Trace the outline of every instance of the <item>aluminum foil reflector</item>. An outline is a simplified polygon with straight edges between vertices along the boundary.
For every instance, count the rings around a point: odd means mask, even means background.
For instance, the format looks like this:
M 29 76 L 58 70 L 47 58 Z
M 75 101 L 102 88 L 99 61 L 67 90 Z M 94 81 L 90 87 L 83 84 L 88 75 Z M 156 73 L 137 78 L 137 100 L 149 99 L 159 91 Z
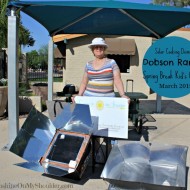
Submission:
M 102 178 L 106 180 L 110 183 L 110 190 L 128 189 L 143 190 L 180 190 L 185 188 L 186 182 L 186 166 L 187 148 L 186 146 L 174 145 L 151 143 L 145 143 L 130 141 L 118 141 L 118 144 L 114 145 L 113 149 L 112 149 L 101 175 Z
M 10 151 L 30 162 L 38 162 L 47 149 L 56 131 L 56 129 L 50 119 L 38 111 L 33 107 L 19 132 L 10 149 Z
M 38 111 L 33 107 L 19 132 L 10 149 L 10 151 L 28 161 L 29 162 L 20 163 L 16 165 L 29 169 L 37 171 L 42 171 L 47 174 L 61 177 L 66 175 L 73 178 L 81 178 L 85 170 L 88 163 L 91 147 L 90 140 L 92 132 L 92 128 L 90 112 L 88 105 L 73 105 L 71 110 L 71 104 L 67 104 L 58 117 L 55 118 L 53 123 L 49 118 Z

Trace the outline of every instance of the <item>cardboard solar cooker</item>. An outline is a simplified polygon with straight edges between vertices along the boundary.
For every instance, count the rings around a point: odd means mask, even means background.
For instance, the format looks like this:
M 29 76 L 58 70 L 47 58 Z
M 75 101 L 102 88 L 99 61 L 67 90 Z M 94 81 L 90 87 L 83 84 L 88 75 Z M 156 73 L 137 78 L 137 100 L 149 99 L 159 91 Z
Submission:
M 145 142 L 125 141 L 119 140 L 114 146 L 109 156 L 101 175 L 101 177 L 110 183 L 109 190 L 173 190 L 180 190 L 185 189 L 186 181 L 186 162 L 187 152 L 188 148 L 186 146 L 174 145 L 162 144 Z
M 92 126 L 90 112 L 88 105 L 77 105 L 67 104 L 64 108 L 62 112 L 57 116 L 53 122 L 47 117 L 38 111 L 33 107 L 19 132 L 10 149 L 10 151 L 23 158 L 29 162 L 22 163 L 16 164 L 22 167 L 52 175 L 57 176 L 65 176 L 73 178 L 81 178 L 83 174 L 88 163 L 90 153 L 91 149 L 91 145 L 90 140 L 92 132 Z

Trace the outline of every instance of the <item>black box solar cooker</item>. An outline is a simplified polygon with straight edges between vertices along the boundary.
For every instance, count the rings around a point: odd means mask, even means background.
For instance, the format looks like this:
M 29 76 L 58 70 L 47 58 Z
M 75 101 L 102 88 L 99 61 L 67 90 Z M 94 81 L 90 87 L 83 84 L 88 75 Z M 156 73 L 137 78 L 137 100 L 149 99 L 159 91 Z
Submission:
M 38 111 L 33 107 L 19 132 L 10 149 L 10 151 L 21 157 L 28 162 L 16 164 L 22 167 L 52 175 L 61 177 L 65 176 L 73 178 L 81 178 L 85 170 L 88 163 L 91 149 L 91 143 L 92 126 L 90 112 L 88 105 L 78 105 L 80 104 L 73 105 L 68 103 L 64 108 L 62 112 L 57 116 L 53 122 L 49 118 Z

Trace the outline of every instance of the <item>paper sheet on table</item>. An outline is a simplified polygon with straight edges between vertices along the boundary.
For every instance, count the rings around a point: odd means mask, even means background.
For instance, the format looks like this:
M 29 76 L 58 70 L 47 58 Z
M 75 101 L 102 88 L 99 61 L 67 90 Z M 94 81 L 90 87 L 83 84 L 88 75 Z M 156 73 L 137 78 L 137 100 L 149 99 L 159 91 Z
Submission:
M 93 122 L 93 126 L 94 130 L 93 134 L 99 136 L 105 136 L 119 138 L 123 138 L 127 139 L 128 137 L 128 100 L 124 98 L 108 97 L 94 97 L 80 96 L 76 96 L 74 101 L 78 104 L 85 104 L 89 105 L 92 118 Z

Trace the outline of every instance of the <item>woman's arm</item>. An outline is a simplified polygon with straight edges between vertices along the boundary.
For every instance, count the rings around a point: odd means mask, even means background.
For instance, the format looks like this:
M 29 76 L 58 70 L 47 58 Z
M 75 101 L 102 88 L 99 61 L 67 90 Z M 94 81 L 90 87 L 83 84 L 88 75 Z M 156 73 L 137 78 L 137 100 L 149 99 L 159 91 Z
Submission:
M 129 97 L 125 95 L 123 83 L 121 79 L 121 75 L 119 69 L 118 69 L 113 72 L 114 80 L 114 84 L 116 87 L 121 97 L 126 98 L 129 100 L 129 104 L 130 102 L 130 98 Z
M 85 90 L 88 83 L 88 77 L 86 72 L 85 71 L 80 85 L 79 92 L 78 94 L 72 96 L 72 98 L 71 98 L 73 103 L 75 103 L 75 99 L 74 101 L 76 95 L 77 96 L 83 96 L 83 94 Z
M 78 95 L 81 96 L 82 96 L 85 90 L 88 83 L 88 77 L 86 72 L 85 71 L 80 85 L 80 86 Z

